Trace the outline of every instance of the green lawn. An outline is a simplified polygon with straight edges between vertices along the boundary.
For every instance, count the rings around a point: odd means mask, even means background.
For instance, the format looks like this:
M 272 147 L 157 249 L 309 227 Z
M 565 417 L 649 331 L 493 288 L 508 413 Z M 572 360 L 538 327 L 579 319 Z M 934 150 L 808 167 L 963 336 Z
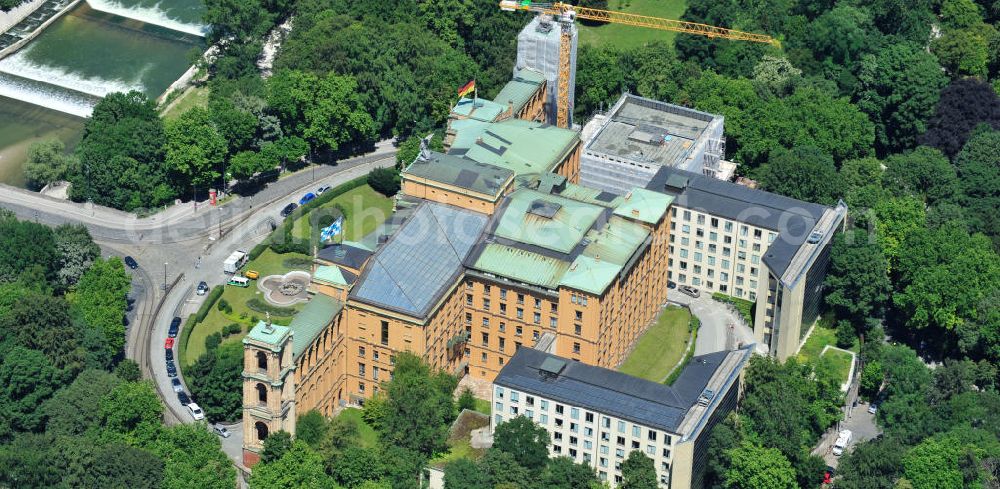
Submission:
M 799 362 L 808 362 L 817 359 L 826 345 L 836 346 L 836 330 L 832 327 L 830 318 L 826 315 L 817 322 L 812 332 L 800 350 L 798 356 Z M 848 349 L 858 354 L 859 348 L 858 341 Z
M 338 204 L 347 211 L 347 218 L 344 227 L 344 240 L 358 241 L 366 235 L 372 232 L 391 215 L 393 204 L 392 200 L 375 191 L 368 184 L 348 191 L 316 209 L 331 208 Z M 293 228 L 293 236 L 300 239 L 307 239 L 311 233 L 308 216 L 306 215 L 296 221 Z
M 182 365 L 188 366 L 194 363 L 200 355 L 205 352 L 205 339 L 210 335 L 221 331 L 225 326 L 235 322 L 243 324 L 243 333 L 228 337 L 223 342 L 241 341 L 243 337 L 255 323 L 254 318 L 262 319 L 264 315 L 250 309 L 246 306 L 247 301 L 256 297 L 264 301 L 263 294 L 256 288 L 256 281 L 252 281 L 250 287 L 244 288 L 227 286 L 219 301 L 225 299 L 233 308 L 232 314 L 225 314 L 213 306 L 202 322 L 196 324 L 189 337 L 187 344 L 180 352 Z M 282 274 L 294 269 L 308 270 L 308 267 L 287 267 L 283 263 L 290 258 L 309 259 L 307 255 L 293 253 L 278 254 L 267 248 L 257 259 L 249 262 L 242 271 L 254 270 L 259 272 L 261 278 L 269 275 Z M 277 324 L 287 325 L 293 317 L 281 317 L 273 316 L 272 321 Z M 291 306 L 296 309 L 300 309 L 302 305 Z
M 852 358 L 850 354 L 839 350 L 830 349 L 823 353 L 822 352 L 820 363 L 828 364 L 831 369 L 837 374 L 837 378 L 842 379 L 842 382 L 846 382 L 850 373 Z
M 668 307 L 662 313 L 655 324 L 639 339 L 635 348 L 619 369 L 620 372 L 660 383 L 668 373 L 681 359 L 685 351 L 686 342 L 689 337 L 690 312 L 686 309 L 677 307 Z
M 475 400 L 475 411 L 485 414 L 488 416 L 492 414 L 491 407 L 492 409 L 491 401 L 477 398 Z
M 655 41 L 660 40 L 672 45 L 676 33 L 662 30 L 617 24 L 586 25 L 581 21 L 580 26 L 580 42 L 584 44 L 612 47 L 623 49 L 639 46 Z M 686 0 L 608 0 L 608 10 L 632 13 L 670 19 L 679 19 L 686 9 Z
M 366 423 L 362 416 L 362 410 L 355 408 L 346 408 L 337 416 L 357 423 L 359 430 L 359 437 L 362 447 L 367 448 L 375 448 L 378 444 L 378 435 L 372 427 Z
M 174 105 L 169 110 L 162 113 L 163 118 L 168 120 L 177 118 L 181 114 L 195 107 L 206 107 L 208 103 L 209 89 L 206 85 L 199 87 L 192 87 L 183 92 L 175 101 Z

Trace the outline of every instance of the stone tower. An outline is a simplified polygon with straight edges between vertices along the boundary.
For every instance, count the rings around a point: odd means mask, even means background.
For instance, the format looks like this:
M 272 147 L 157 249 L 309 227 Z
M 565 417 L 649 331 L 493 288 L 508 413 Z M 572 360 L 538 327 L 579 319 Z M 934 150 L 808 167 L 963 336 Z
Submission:
M 291 330 L 283 326 L 272 325 L 269 320 L 259 322 L 244 339 L 243 402 L 243 464 L 250 468 L 259 461 L 265 439 L 272 433 L 279 430 L 287 431 L 294 436 L 295 414 L 295 381 Z

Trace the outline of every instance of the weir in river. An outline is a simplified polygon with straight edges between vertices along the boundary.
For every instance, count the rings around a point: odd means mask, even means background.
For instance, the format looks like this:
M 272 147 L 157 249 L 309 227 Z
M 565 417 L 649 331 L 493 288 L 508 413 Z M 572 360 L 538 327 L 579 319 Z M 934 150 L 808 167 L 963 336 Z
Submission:
M 21 169 L 29 142 L 45 137 L 58 136 L 71 147 L 79 140 L 83 121 L 102 97 L 112 92 L 137 90 L 154 99 L 188 69 L 187 52 L 194 48 L 203 49 L 205 28 L 200 19 L 204 8 L 201 0 L 87 0 L 74 7 L 52 23 L 17 52 L 0 60 L 0 182 L 22 185 Z

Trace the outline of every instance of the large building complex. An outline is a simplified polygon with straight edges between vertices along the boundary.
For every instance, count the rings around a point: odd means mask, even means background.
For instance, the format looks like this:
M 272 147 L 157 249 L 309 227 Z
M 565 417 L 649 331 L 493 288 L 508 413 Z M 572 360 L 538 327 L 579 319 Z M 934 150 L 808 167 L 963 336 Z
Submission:
M 749 188 L 697 174 L 663 166 L 649 183 L 648 188 L 675 197 L 671 212 L 669 276 L 672 281 L 710 292 L 717 292 L 757 303 L 754 331 L 757 341 L 767 346 L 772 355 L 784 359 L 796 353 L 809 325 L 817 318 L 822 297 L 822 289 L 833 235 L 846 217 L 846 207 L 842 202 L 832 208 Z
M 726 351 L 693 357 L 673 385 L 668 386 L 527 348 L 520 350 L 494 380 L 492 402 L 491 433 L 500 424 L 518 416 L 525 416 L 547 430 L 551 437 L 549 452 L 552 457 L 565 456 L 594 468 L 599 478 L 616 487 L 622 480 L 621 465 L 632 451 L 640 451 L 653 460 L 661 487 L 677 489 L 701 487 L 705 468 L 709 435 L 713 426 L 735 408 L 740 390 L 742 370 L 752 351 L 748 345 L 740 350 Z

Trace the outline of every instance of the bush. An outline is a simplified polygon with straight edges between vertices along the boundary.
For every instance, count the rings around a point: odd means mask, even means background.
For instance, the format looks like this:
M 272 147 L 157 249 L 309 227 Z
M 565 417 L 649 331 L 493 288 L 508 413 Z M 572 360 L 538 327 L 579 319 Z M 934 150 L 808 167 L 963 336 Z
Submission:
M 247 307 L 259 313 L 268 313 L 273 316 L 281 316 L 288 317 L 293 316 L 297 311 L 293 308 L 273 306 L 257 298 L 254 298 L 247 301 Z
M 222 331 L 222 337 L 228 337 L 235 334 L 239 334 L 242 330 L 241 324 L 234 322 L 224 327 Z
M 375 190 L 388 197 L 395 195 L 400 189 L 400 176 L 399 171 L 394 168 L 375 168 L 367 175 L 367 183 Z
M 459 413 L 466 409 L 471 410 L 475 410 L 475 399 L 470 389 L 465 387 L 459 397 L 457 404 L 457 408 Z
M 195 316 L 195 323 L 199 323 L 204 320 L 211 308 L 224 292 L 224 286 L 220 285 L 212 289 L 205 301 L 199 309 Z
M 207 351 L 211 352 L 217 349 L 221 343 L 222 339 L 221 333 L 217 332 L 206 337 L 205 342 L 205 346 Z
M 260 256 L 268 247 L 266 239 L 264 242 L 260 243 L 252 248 L 248 255 L 249 260 L 254 260 Z
M 222 298 L 223 299 L 220 299 L 217 305 L 217 309 L 220 311 L 225 312 L 231 312 L 232 309 L 230 305 L 226 299 Z
M 856 335 L 855 327 L 848 320 L 842 320 L 838 322 L 836 333 L 836 345 L 841 348 L 849 348 L 853 346 Z
M 309 269 L 312 264 L 312 260 L 308 258 L 292 257 L 293 258 L 284 259 L 282 263 L 284 267 L 291 268 L 302 268 Z

